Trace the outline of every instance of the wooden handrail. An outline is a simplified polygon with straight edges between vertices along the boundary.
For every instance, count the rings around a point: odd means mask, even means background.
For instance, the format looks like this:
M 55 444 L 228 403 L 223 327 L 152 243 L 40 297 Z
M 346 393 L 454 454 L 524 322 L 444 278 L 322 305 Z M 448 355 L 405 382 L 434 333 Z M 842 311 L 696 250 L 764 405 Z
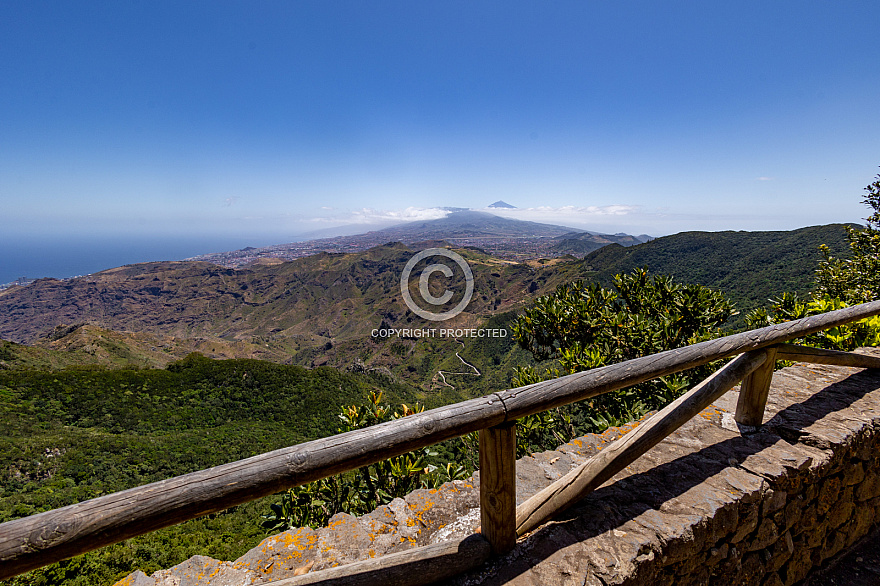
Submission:
M 512 420 L 615 390 L 636 385 L 649 380 L 699 366 L 748 351 L 766 347 L 798 338 L 847 323 L 880 314 L 880 300 L 847 308 L 715 339 L 557 378 L 497 393 L 504 403 L 508 420 Z
M 517 508 L 516 515 L 517 535 L 523 535 L 569 507 L 619 472 L 661 441 L 765 363 L 768 357 L 768 350 L 760 349 L 744 353 L 717 371 L 708 378 L 652 416 L 638 427 L 530 498 Z
M 495 427 L 538 412 L 743 353 L 778 344 L 850 322 L 880 314 L 880 301 L 873 302 L 733 335 L 550 380 L 427 411 L 382 424 L 300 444 L 253 457 L 0 524 L 0 580 L 110 544 L 323 478 L 338 474 L 475 431 Z M 793 355 L 793 348 L 786 348 L 778 357 Z M 838 359 L 821 353 L 822 361 Z

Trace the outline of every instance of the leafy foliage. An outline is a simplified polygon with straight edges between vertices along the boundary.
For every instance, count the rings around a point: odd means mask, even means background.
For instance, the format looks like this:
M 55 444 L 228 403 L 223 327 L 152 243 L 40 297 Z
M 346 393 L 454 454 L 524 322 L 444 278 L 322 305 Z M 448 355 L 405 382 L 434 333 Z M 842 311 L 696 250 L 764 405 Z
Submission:
M 845 257 L 848 252 L 846 225 L 831 224 L 788 231 L 759 231 L 685 232 L 655 239 L 645 244 L 625 248 L 617 245 L 609 245 L 586 256 L 583 261 L 584 267 L 594 271 L 578 277 L 596 281 L 607 287 L 613 286 L 613 276 L 644 266 L 652 273 L 672 276 L 679 282 L 694 283 L 720 291 L 743 312 L 762 306 L 768 298 L 778 296 L 787 291 L 806 294 L 813 288 L 816 265 L 823 257 L 818 247 L 824 243 L 832 255 Z M 740 328 L 745 325 L 745 314 L 730 318 L 726 326 Z
M 335 413 L 327 408 L 380 392 L 399 401 L 413 402 L 410 391 L 380 376 L 347 374 L 330 368 L 307 369 L 252 360 L 215 361 L 194 354 L 164 370 L 113 370 L 81 368 L 56 371 L 6 370 L 0 372 L 0 523 L 121 490 L 236 460 L 333 433 L 340 423 Z M 233 560 L 257 544 L 266 534 L 256 521 L 274 499 L 269 497 L 116 544 L 17 577 L 8 582 L 15 585 L 110 584 L 139 568 L 148 573 L 177 564 L 195 554 Z
M 523 385 L 696 343 L 717 336 L 718 328 L 734 313 L 732 305 L 720 293 L 698 285 L 679 285 L 670 277 L 649 275 L 646 268 L 613 277 L 613 289 L 606 289 L 594 283 L 575 282 L 557 287 L 554 294 L 538 298 L 514 323 L 513 329 L 516 340 L 539 360 L 555 360 L 558 366 L 539 373 L 535 368 L 528 367 L 517 370 L 517 383 Z M 714 366 L 709 365 L 604 395 L 587 401 L 535 415 L 520 421 L 518 452 L 525 453 L 537 449 L 546 449 L 585 432 L 598 431 L 639 417 L 674 400 L 684 389 L 708 375 Z
M 755 328 L 785 322 L 874 300 L 880 298 L 880 174 L 875 181 L 864 189 L 867 194 L 863 202 L 873 210 L 864 228 L 846 227 L 851 255 L 849 259 L 832 257 L 827 246 L 820 247 L 824 256 L 816 272 L 815 286 L 808 299 L 788 292 L 770 300 L 770 308 L 757 308 L 746 317 L 749 328 Z M 802 344 L 825 348 L 849 351 L 861 346 L 876 346 L 880 341 L 880 318 L 876 316 L 817 333 L 797 341 Z
M 747 318 L 750 328 L 757 328 L 802 318 L 844 308 L 849 306 L 846 302 L 826 296 L 818 299 L 806 300 L 795 294 L 785 293 L 777 299 L 771 299 L 771 308 L 761 308 L 749 314 Z M 850 351 L 863 346 L 877 346 L 880 342 L 880 315 L 836 327 L 793 341 L 795 343 L 822 348 Z
M 466 478 L 471 471 L 456 462 L 447 462 L 438 467 L 428 462 L 439 454 L 427 447 L 363 467 L 352 473 L 330 477 L 288 490 L 283 494 L 280 502 L 271 505 L 271 513 L 264 516 L 263 527 L 272 532 L 284 531 L 292 527 L 310 526 L 314 528 L 326 525 L 332 516 L 340 512 L 356 515 L 363 515 L 396 498 L 403 497 L 417 488 L 435 488 L 448 481 Z M 343 424 L 337 431 L 343 433 L 412 415 L 423 411 L 423 407 L 416 405 L 411 408 L 405 404 L 392 411 L 389 405 L 383 403 L 383 393 L 372 392 L 366 404 L 343 407 L 339 417 Z
M 839 299 L 851 305 L 871 301 L 880 298 L 880 174 L 875 181 L 864 189 L 867 194 L 863 202 L 874 211 L 866 220 L 866 227 L 862 229 L 847 227 L 847 236 L 851 251 L 851 259 L 834 258 L 826 245 L 822 247 L 823 258 L 816 274 L 816 296 Z

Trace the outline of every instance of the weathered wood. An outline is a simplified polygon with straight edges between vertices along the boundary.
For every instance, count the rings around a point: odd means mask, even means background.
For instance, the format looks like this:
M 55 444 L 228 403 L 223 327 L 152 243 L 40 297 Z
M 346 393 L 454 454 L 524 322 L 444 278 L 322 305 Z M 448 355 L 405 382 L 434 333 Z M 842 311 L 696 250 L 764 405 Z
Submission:
M 880 313 L 880 301 L 873 302 L 763 328 L 499 393 L 406 417 L 392 422 L 299 445 L 16 520 L 0 525 L 0 580 L 116 542 L 322 478 L 356 468 L 461 435 L 572 402 L 705 364 L 714 360 L 779 343 Z
M 720 359 L 783 342 L 853 321 L 880 314 L 880 300 L 728 336 L 623 362 L 517 388 L 498 393 L 506 407 L 508 421 L 618 389 L 632 386 L 651 379 L 696 367 Z
M 263 586 L 301 586 L 310 585 L 333 586 L 413 586 L 430 584 L 448 579 L 458 574 L 474 568 L 485 562 L 491 556 L 491 548 L 487 540 L 479 535 L 471 535 L 461 541 L 449 541 L 331 568 L 300 576 L 267 583 Z
M 0 527 L 0 580 L 113 543 L 278 492 L 285 489 L 376 462 L 489 426 L 500 424 L 504 419 L 503 405 L 496 395 L 491 395 L 412 415 L 371 427 L 312 441 L 208 469 L 89 500 L 62 508 L 3 523 Z
M 785 343 L 777 345 L 777 360 L 786 360 L 790 361 L 853 367 L 860 368 L 880 368 L 880 357 L 841 351 L 816 348 Z
M 516 439 L 514 423 L 507 423 L 479 431 L 480 496 L 481 516 L 481 533 L 490 543 L 494 555 L 503 554 L 513 549 L 516 543 L 516 500 L 515 495 Z
M 744 378 L 741 385 L 734 419 L 740 424 L 746 426 L 759 427 L 763 422 L 763 418 L 776 361 L 777 347 L 773 346 L 764 349 L 767 353 L 767 359 L 760 367 Z
M 623 469 L 705 408 L 766 361 L 766 350 L 757 350 L 743 354 L 716 372 L 647 420 L 634 430 L 617 440 L 584 463 L 533 496 L 517 508 L 517 535 L 528 533 L 552 517 L 571 506 Z

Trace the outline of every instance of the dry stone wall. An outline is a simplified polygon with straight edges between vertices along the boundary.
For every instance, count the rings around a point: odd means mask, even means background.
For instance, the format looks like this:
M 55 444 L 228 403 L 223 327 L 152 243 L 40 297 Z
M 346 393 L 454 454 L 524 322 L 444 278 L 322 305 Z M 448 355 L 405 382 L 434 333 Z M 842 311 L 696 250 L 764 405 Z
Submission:
M 512 552 L 452 581 L 452 585 L 583 585 L 793 584 L 868 533 L 880 516 L 880 371 L 800 364 L 775 372 L 764 423 L 759 429 L 740 429 L 733 420 L 737 391 L 726 395 L 565 514 L 522 539 Z M 200 556 L 148 577 L 138 571 L 119 583 L 133 586 L 250 585 L 291 577 L 297 568 L 321 569 L 470 534 L 479 523 L 478 474 L 470 481 L 447 484 L 437 490 L 420 490 L 360 518 L 337 514 L 326 529 L 294 529 L 268 539 L 233 563 Z M 555 450 L 517 461 L 517 502 L 521 502 L 639 424 L 573 440 Z M 861 351 L 880 355 L 876 349 Z

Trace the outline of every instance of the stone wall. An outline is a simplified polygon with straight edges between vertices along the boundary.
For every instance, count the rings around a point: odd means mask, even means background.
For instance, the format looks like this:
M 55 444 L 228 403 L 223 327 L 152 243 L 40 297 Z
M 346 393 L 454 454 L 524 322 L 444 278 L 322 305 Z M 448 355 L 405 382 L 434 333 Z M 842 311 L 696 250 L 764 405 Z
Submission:
M 454 580 L 454 584 L 578 585 L 643 584 L 794 584 L 867 533 L 880 517 L 880 372 L 801 364 L 775 372 L 763 426 L 758 429 L 739 429 L 732 418 L 737 396 L 733 390 L 562 516 L 520 540 L 512 552 Z M 337 514 L 326 529 L 295 529 L 269 538 L 234 563 L 198 556 L 148 577 L 138 571 L 119 583 L 140 586 L 205 584 L 231 586 L 264 583 L 291 576 L 298 567 L 316 570 L 470 534 L 479 523 L 478 474 L 470 481 L 445 484 L 440 490 L 420 490 L 360 518 Z M 519 503 L 639 424 L 573 440 L 556 450 L 521 459 L 517 464 L 517 499 Z

